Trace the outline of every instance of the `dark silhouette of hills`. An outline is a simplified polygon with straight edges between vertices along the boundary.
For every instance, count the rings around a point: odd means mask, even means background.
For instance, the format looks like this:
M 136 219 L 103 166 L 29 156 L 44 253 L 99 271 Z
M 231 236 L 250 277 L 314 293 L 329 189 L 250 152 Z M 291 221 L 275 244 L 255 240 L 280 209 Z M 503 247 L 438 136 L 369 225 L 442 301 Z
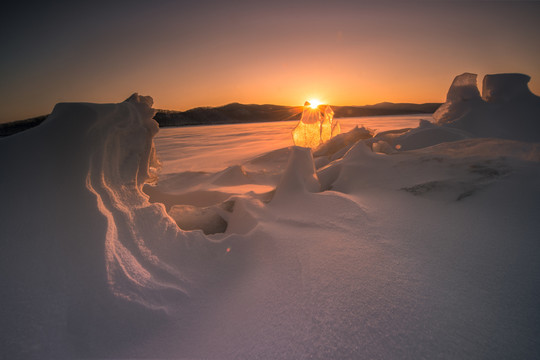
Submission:
M 441 103 L 425 103 L 421 104 L 405 103 L 396 103 L 384 102 L 373 105 L 355 106 L 332 106 L 334 113 L 334 117 L 338 118 L 349 117 L 373 116 L 386 115 L 424 114 L 433 113 L 440 107 Z
M 8 136 L 33 127 L 38 125 L 42 123 L 46 119 L 48 115 L 43 115 L 38 117 L 6 123 L 0 124 L 0 136 Z
M 266 104 L 264 105 L 231 103 L 220 107 L 200 107 L 181 112 L 179 111 L 159 110 L 153 118 L 159 123 L 160 127 L 174 126 L 221 124 L 238 123 L 261 122 L 283 121 L 299 119 L 302 111 L 302 106 L 296 107 Z
M 204 107 L 196 108 L 182 112 L 162 110 L 158 111 L 154 119 L 158 122 L 161 127 L 172 126 L 200 125 L 238 123 L 284 121 L 300 119 L 303 107 L 299 106 L 263 105 L 231 103 L 227 105 L 219 107 Z M 336 118 L 345 117 L 352 117 L 386 115 L 412 114 L 417 113 L 433 113 L 442 103 L 436 103 L 414 104 L 408 103 L 382 103 L 378 104 L 363 106 L 332 106 Z M 321 108 L 326 105 L 320 105 Z
M 200 107 L 184 111 L 158 110 L 154 118 L 158 123 L 160 127 L 202 125 L 282 121 L 299 120 L 302 112 L 303 106 L 288 106 L 265 104 L 264 105 L 232 103 L 218 107 Z M 384 102 L 375 105 L 355 106 L 332 106 L 336 118 L 351 117 L 424 113 L 433 113 L 442 103 L 427 103 L 421 104 Z M 8 136 L 35 126 L 46 120 L 48 114 L 34 118 L 2 124 L 0 124 L 0 136 Z

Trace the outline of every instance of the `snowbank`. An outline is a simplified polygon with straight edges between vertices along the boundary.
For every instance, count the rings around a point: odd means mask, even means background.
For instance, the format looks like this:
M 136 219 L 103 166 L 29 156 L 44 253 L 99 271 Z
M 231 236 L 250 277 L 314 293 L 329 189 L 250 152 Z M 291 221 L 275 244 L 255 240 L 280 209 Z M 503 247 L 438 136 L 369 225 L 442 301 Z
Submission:
M 540 144 L 506 139 L 487 139 L 455 125 L 472 123 L 485 126 L 482 113 L 496 104 L 533 104 L 536 96 L 524 101 L 523 78 L 501 77 L 488 78 L 483 100 L 474 86 L 475 76 L 470 74 L 456 80 L 437 124 L 422 120 L 417 128 L 373 134 L 369 129 L 357 128 L 335 137 L 314 151 L 300 147 L 279 148 L 248 160 L 211 173 L 176 167 L 160 173 L 153 138 L 157 131 L 150 98 L 135 95 L 121 104 L 59 104 L 45 123 L 31 130 L 0 140 L 0 193 L 2 200 L 0 264 L 2 296 L 1 358 L 188 358 L 227 359 L 250 358 L 288 359 L 293 358 L 534 358 L 539 352 L 540 245 L 537 215 L 540 211 Z M 166 143 L 165 163 L 172 164 L 176 154 L 188 148 L 197 153 L 197 139 Z M 230 142 L 236 128 L 222 141 Z
M 180 230 L 167 214 L 163 205 L 150 203 L 142 190 L 143 183 L 154 180 L 157 163 L 152 139 L 159 129 L 153 118 L 152 99 L 135 94 L 121 104 L 62 103 L 56 106 L 46 122 L 36 128 L 1 140 L 0 145 L 0 162 L 3 168 L 0 184 L 4 205 L 1 219 L 2 237 L 1 260 L 2 286 L 7 292 L 2 301 L 2 337 L 10 331 L 8 350 L 18 355 L 53 357 L 63 355 L 70 348 L 63 339 L 73 338 L 75 343 L 81 342 L 83 354 L 89 344 L 104 342 L 103 348 L 140 333 L 141 326 L 149 326 L 165 314 L 178 311 L 178 306 L 196 292 L 206 273 L 209 241 L 199 232 L 187 233 Z
M 389 133 L 379 134 L 371 141 L 374 145 L 381 142 L 389 144 L 393 151 L 397 150 L 401 151 L 419 149 L 435 145 L 444 142 L 458 141 L 470 138 L 471 134 L 462 130 L 438 125 L 426 120 L 420 120 L 418 127 L 401 133 Z M 382 152 L 389 153 L 390 149 L 385 146 Z

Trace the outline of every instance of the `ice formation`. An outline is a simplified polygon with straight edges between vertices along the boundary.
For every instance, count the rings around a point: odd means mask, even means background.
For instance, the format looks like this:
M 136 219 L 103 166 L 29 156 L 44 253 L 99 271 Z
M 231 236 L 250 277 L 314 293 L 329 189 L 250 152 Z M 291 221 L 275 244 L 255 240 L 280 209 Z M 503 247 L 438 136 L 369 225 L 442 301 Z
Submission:
M 450 87 L 446 100 L 433 115 L 434 122 L 427 120 L 421 120 L 417 128 L 382 132 L 369 141 L 375 150 L 386 153 L 423 148 L 441 143 L 463 140 L 476 137 L 497 138 L 534 142 L 540 141 L 540 98 L 532 93 L 528 88 L 529 76 L 522 74 L 503 74 L 485 75 L 483 82 L 482 97 L 477 87 L 476 74 L 464 73 L 456 77 Z
M 319 108 L 312 108 L 307 100 L 304 105 L 302 116 L 296 127 L 292 130 L 293 141 L 296 146 L 315 148 L 340 133 L 340 129 L 339 122 L 333 118 L 334 113 L 329 105 L 326 106 L 323 114 Z
M 340 126 L 338 121 L 333 118 L 334 112 L 330 106 L 326 106 L 324 111 L 324 115 L 321 121 L 321 143 L 325 143 L 333 137 L 337 135 L 341 132 Z
M 530 80 L 530 76 L 523 74 L 493 74 L 491 75 L 486 75 L 483 80 L 482 97 L 486 102 L 501 103 L 519 100 L 527 100 L 537 98 L 534 94 L 531 93 L 527 85 Z
M 476 74 L 465 73 L 456 77 L 448 92 L 447 101 L 435 112 L 433 116 L 437 124 L 446 127 L 459 129 L 467 132 L 472 136 L 502 138 L 527 141 L 540 141 L 540 98 L 532 93 L 528 88 L 529 76 L 522 74 L 501 74 L 485 75 L 483 82 L 482 96 L 481 97 L 476 84 Z

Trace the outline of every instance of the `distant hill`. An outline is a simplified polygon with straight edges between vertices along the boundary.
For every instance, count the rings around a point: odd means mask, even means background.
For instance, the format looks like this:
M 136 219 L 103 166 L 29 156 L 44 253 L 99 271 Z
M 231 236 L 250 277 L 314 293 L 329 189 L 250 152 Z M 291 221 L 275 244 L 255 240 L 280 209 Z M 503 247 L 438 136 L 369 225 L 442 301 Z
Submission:
M 384 115 L 397 115 L 408 114 L 433 113 L 440 107 L 441 103 L 426 103 L 422 104 L 404 103 L 396 103 L 384 102 L 373 105 L 355 106 L 332 106 L 334 113 L 334 117 L 338 118 L 347 117 L 375 116 Z
M 221 107 L 202 107 L 189 110 L 183 112 L 175 111 L 159 110 L 154 118 L 158 122 L 161 127 L 172 126 L 201 125 L 214 124 L 240 123 L 261 122 L 296 120 L 300 119 L 302 111 L 302 106 L 261 105 L 232 103 Z M 332 106 L 336 118 L 345 117 L 353 117 L 387 115 L 412 114 L 417 113 L 433 113 L 442 103 L 436 103 L 414 104 L 408 103 L 380 103 L 380 104 L 361 106 Z
M 202 125 L 238 123 L 263 122 L 283 121 L 299 119 L 302 111 L 302 106 L 296 107 L 266 104 L 264 105 L 231 103 L 227 105 L 219 107 L 200 107 L 181 112 L 181 111 L 158 110 L 154 118 L 159 123 L 160 127 L 173 126 Z
M 0 137 L 4 136 L 8 136 L 27 129 L 31 128 L 40 124 L 46 119 L 48 115 L 43 115 L 34 118 L 6 123 L 0 124 Z
M 154 118 L 158 123 L 160 127 L 240 123 L 265 122 L 296 120 L 300 119 L 303 106 L 288 106 L 265 104 L 264 105 L 232 103 L 218 107 L 200 107 L 184 111 L 158 110 Z M 375 105 L 355 106 L 332 106 L 336 118 L 369 116 L 411 114 L 420 113 L 433 113 L 442 103 L 435 103 L 416 104 L 408 103 L 394 103 L 384 102 Z M 45 121 L 48 115 L 44 115 L 35 118 L 0 124 L 0 136 L 7 136 L 36 126 Z

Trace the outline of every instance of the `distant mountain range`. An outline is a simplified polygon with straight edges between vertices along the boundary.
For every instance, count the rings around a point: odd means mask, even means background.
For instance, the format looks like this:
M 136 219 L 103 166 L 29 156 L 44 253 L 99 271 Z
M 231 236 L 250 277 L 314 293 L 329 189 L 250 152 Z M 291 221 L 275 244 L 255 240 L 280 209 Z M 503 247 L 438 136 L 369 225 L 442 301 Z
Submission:
M 158 123 L 160 127 L 242 123 L 283 121 L 300 119 L 303 107 L 299 106 L 264 105 L 232 103 L 218 107 L 200 107 L 184 111 L 158 110 L 154 118 Z M 423 113 L 433 113 L 442 103 L 427 103 L 421 104 L 384 102 L 375 105 L 355 106 L 332 106 L 336 118 L 387 115 L 393 115 Z M 7 136 L 35 126 L 46 120 L 48 115 L 43 115 L 35 118 L 0 124 L 0 136 Z
M 218 124 L 261 122 L 283 121 L 300 119 L 303 107 L 301 106 L 289 106 L 273 105 L 267 104 L 263 105 L 231 103 L 227 105 L 219 107 L 201 107 L 188 110 L 183 112 L 177 111 L 159 110 L 155 117 L 154 117 L 161 127 L 170 126 L 176 126 Z M 361 106 L 331 106 L 335 113 L 335 118 L 386 115 L 392 115 L 422 113 L 433 113 L 442 103 L 435 103 L 415 104 L 407 103 L 393 103 L 385 102 L 380 104 Z

